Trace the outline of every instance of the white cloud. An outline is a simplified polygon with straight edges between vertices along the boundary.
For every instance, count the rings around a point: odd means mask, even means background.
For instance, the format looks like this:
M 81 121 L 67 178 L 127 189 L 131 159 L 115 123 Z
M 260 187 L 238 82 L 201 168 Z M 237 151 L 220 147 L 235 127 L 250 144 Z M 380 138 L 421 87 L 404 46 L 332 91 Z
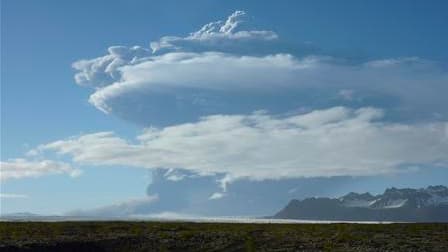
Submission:
M 237 52 L 239 47 L 246 51 L 251 48 L 262 49 L 257 47 L 257 43 L 267 42 L 266 47 L 271 47 L 270 42 L 278 38 L 277 34 L 271 31 L 257 30 L 252 30 L 244 24 L 248 22 L 247 14 L 243 11 L 236 11 L 225 21 L 219 21 L 210 23 L 205 25 L 199 30 L 186 37 L 167 36 L 163 37 L 158 41 L 151 42 L 151 48 L 146 48 L 139 46 L 125 47 L 127 46 L 112 46 L 108 48 L 108 54 L 97 58 L 86 60 L 85 59 L 74 62 L 72 67 L 80 72 L 75 74 L 75 81 L 80 85 L 84 86 L 101 87 L 120 80 L 121 76 L 120 67 L 125 66 L 134 65 L 146 61 L 151 61 L 154 59 L 148 56 L 162 55 L 168 52 L 205 52 L 209 51 L 232 52 Z M 244 30 L 244 28 L 249 28 L 248 30 Z
M 219 96 L 230 91 L 279 95 L 280 93 L 305 92 L 306 88 L 345 90 L 350 90 L 351 94 L 368 92 L 394 98 L 399 109 L 412 111 L 423 110 L 427 115 L 436 113 L 444 118 L 448 118 L 446 93 L 448 93 L 448 73 L 445 68 L 434 62 L 417 58 L 397 58 L 358 62 L 327 56 L 306 55 L 299 56 L 292 50 L 283 50 L 278 36 L 275 32 L 255 29 L 250 26 L 245 11 L 236 11 L 225 21 L 212 22 L 185 37 L 168 36 L 150 44 L 153 50 L 137 46 L 128 48 L 122 46 L 110 47 L 108 55 L 90 60 L 82 60 L 74 63 L 73 67 L 79 71 L 75 76 L 76 82 L 81 85 L 95 87 L 88 101 L 101 111 L 114 114 L 127 119 L 136 121 L 140 118 L 148 117 L 153 111 L 175 106 L 178 97 L 186 89 L 193 89 L 198 92 L 215 91 Z M 164 99 L 167 92 L 177 99 Z M 320 95 L 319 100 L 329 100 L 333 98 Z M 346 92 L 341 97 L 350 98 L 350 94 Z M 189 107 L 184 104 L 178 106 L 184 110 Z M 196 96 L 186 102 L 195 103 Z M 269 109 L 267 106 L 258 109 Z
M 71 216 L 90 216 L 111 217 L 128 216 L 136 214 L 143 214 L 149 212 L 148 208 L 150 208 L 152 204 L 158 201 L 158 195 L 150 195 L 140 198 L 130 199 L 126 201 L 113 204 L 92 209 L 76 210 L 71 211 L 65 214 Z
M 81 174 L 81 170 L 72 167 L 66 163 L 49 160 L 32 161 L 24 159 L 12 159 L 0 162 L 0 179 L 2 180 L 15 179 L 29 177 L 38 177 L 49 174 L 67 174 L 73 177 L 77 177 Z
M 70 156 L 74 162 L 91 165 L 116 165 L 149 168 L 182 168 L 202 174 L 224 173 L 233 179 L 244 177 L 255 179 L 269 179 L 347 175 L 358 176 L 394 173 L 410 167 L 430 165 L 448 166 L 448 122 L 439 122 L 415 124 L 404 124 L 381 121 L 383 114 L 382 110 L 371 108 L 351 109 L 342 107 L 333 108 L 280 118 L 259 111 L 249 115 L 217 115 L 205 117 L 198 122 L 181 124 L 163 128 L 151 128 L 144 131 L 135 142 L 129 142 L 110 132 L 103 132 L 84 135 L 39 146 L 36 151 L 40 152 L 51 151 Z
M 216 192 L 212 194 L 209 198 L 210 200 L 214 200 L 219 199 L 225 197 L 225 194 L 224 193 Z
M 150 55 L 150 50 L 138 46 L 130 47 L 130 48 L 123 46 L 113 46 L 108 48 L 108 55 L 93 59 L 87 60 L 80 60 L 72 64 L 72 67 L 80 72 L 75 74 L 75 80 L 79 85 L 86 86 L 91 86 L 98 87 L 107 85 L 116 80 L 120 80 L 120 73 L 118 70 L 119 67 L 139 62 L 140 59 Z
M 167 180 L 174 181 L 180 181 L 184 179 L 187 175 L 182 173 L 179 171 L 175 169 L 168 169 L 164 176 Z
M 198 52 L 205 51 L 223 51 L 238 52 L 244 49 L 246 52 L 252 48 L 259 50 L 265 50 L 274 42 L 278 40 L 278 36 L 274 31 L 258 30 L 254 30 L 251 26 L 249 18 L 244 11 L 236 11 L 228 17 L 226 21 L 218 21 L 209 23 L 205 25 L 199 30 L 185 37 L 169 36 L 162 37 L 159 41 L 152 42 L 150 46 L 155 54 L 158 54 L 175 51 L 194 51 Z
M 448 92 L 448 73 L 442 70 L 434 63 L 422 60 L 418 60 L 411 62 L 405 59 L 389 67 L 380 67 L 368 64 L 356 65 L 342 63 L 333 58 L 312 56 L 299 59 L 289 54 L 280 54 L 264 56 L 238 56 L 215 52 L 204 53 L 168 53 L 134 65 L 125 66 L 120 69 L 121 75 L 120 81 L 97 89 L 90 97 L 89 101 L 100 110 L 113 113 L 115 108 L 121 106 L 129 106 L 122 100 L 131 100 L 142 95 L 147 97 L 146 101 L 150 100 L 150 96 L 159 93 L 161 89 L 167 92 L 179 92 L 188 88 L 223 92 L 238 90 L 242 92 L 268 93 L 297 92 L 305 88 L 318 88 L 323 89 L 330 88 L 355 91 L 355 90 L 379 92 L 392 96 L 402 104 L 416 108 L 426 107 L 444 113 L 443 105 L 446 104 L 443 93 Z M 133 114 L 142 107 L 129 107 L 128 111 Z M 145 102 L 144 97 L 141 102 Z
M 97 89 L 90 97 L 89 102 L 99 109 L 105 112 L 112 112 L 117 99 L 131 99 L 140 94 L 157 92 L 161 90 L 173 90 L 185 88 L 194 88 L 210 90 L 255 89 L 268 89 L 286 87 L 296 81 L 294 72 L 301 69 L 310 68 L 315 61 L 309 58 L 299 62 L 289 55 L 272 55 L 263 57 L 243 56 L 236 56 L 215 52 L 206 53 L 170 53 L 154 57 L 149 60 L 136 65 L 131 65 L 121 68 L 121 80 L 110 85 Z
M 21 199 L 28 198 L 28 195 L 20 194 L 3 193 L 0 193 L 0 199 Z

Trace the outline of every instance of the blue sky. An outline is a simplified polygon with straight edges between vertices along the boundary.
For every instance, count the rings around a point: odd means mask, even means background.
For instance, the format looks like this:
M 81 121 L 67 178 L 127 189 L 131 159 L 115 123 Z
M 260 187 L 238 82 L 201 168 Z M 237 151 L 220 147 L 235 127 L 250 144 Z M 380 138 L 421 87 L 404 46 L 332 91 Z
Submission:
M 446 30 L 448 22 L 446 1 L 343 1 L 274 1 L 261 4 L 256 1 L 94 1 L 84 4 L 73 1 L 6 1 L 1 5 L 1 109 L 2 213 L 25 211 L 47 214 L 75 211 L 79 213 L 119 213 L 129 205 L 127 214 L 157 213 L 166 211 L 196 213 L 200 209 L 209 209 L 209 214 L 227 214 L 216 210 L 216 205 L 254 201 L 261 196 L 255 191 L 272 192 L 272 198 L 281 198 L 280 202 L 267 202 L 258 213 L 242 208 L 234 214 L 268 214 L 293 197 L 318 196 L 337 196 L 351 190 L 379 192 L 388 186 L 421 186 L 446 183 L 447 171 L 448 105 L 444 96 L 447 90 L 448 34 Z M 214 31 L 188 36 L 208 23 L 220 20 L 224 22 L 237 10 L 245 11 L 236 19 L 236 28 L 227 33 Z M 179 191 L 187 191 L 182 204 L 171 198 Z M 155 168 L 163 168 L 163 175 L 151 176 Z M 119 66 L 104 70 L 114 60 Z M 198 121 L 201 116 L 219 115 Z M 81 60 L 94 60 L 76 65 Z M 354 137 L 341 138 L 341 134 Z

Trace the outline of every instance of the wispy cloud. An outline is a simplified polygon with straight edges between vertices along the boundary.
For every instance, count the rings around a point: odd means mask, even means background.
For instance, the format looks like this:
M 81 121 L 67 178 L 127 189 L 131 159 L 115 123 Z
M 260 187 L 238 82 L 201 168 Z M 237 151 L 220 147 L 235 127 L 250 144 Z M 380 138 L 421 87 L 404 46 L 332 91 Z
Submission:
M 16 179 L 30 177 L 39 177 L 44 175 L 53 174 L 67 174 L 72 177 L 76 177 L 81 174 L 81 170 L 73 168 L 70 164 L 65 163 L 51 160 L 40 160 L 36 161 L 23 159 L 11 159 L 9 160 L 0 162 L 0 179 L 3 180 Z
M 219 199 L 225 197 L 225 193 L 217 192 L 213 193 L 209 198 L 210 200 L 214 200 Z
M 3 193 L 0 193 L 0 199 L 23 199 L 28 198 L 28 195 L 22 194 Z

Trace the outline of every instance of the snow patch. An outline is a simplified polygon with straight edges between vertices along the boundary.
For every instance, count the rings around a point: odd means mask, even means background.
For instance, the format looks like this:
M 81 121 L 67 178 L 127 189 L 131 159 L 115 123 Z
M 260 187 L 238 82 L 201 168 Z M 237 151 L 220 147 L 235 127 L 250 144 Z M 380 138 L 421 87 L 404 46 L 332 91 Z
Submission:
M 404 204 L 409 200 L 405 199 L 398 199 L 394 200 L 390 200 L 384 207 L 385 208 L 399 208 L 403 206 L 404 206 Z

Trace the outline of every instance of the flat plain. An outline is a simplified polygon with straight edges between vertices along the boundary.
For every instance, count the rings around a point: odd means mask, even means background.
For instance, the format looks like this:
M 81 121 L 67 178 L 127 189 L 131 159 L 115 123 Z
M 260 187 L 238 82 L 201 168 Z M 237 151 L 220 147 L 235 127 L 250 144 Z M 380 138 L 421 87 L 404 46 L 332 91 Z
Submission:
M 340 223 L 326 224 L 275 224 L 243 223 L 212 223 L 143 221 L 139 222 L 123 221 L 69 221 L 65 222 L 0 222 L 0 251 L 439 251 L 448 252 L 448 223 L 443 224 L 419 223 L 367 224 Z

